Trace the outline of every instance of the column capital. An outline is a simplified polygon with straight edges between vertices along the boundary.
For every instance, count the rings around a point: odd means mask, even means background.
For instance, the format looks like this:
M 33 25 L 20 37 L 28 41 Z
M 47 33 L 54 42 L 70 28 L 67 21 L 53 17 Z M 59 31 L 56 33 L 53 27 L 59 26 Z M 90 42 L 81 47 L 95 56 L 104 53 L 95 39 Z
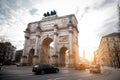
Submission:
M 40 38 L 40 35 L 36 34 L 36 37 Z
M 30 33 L 25 33 L 25 38 L 28 39 L 29 39 Z
M 25 39 L 29 39 L 29 37 L 27 36 L 25 36 Z

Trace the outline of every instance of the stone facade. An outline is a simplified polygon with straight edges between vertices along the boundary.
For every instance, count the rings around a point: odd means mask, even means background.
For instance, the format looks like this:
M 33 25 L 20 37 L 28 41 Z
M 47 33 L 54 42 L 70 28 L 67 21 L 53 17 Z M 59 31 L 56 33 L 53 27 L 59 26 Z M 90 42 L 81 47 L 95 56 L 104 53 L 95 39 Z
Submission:
M 23 50 L 21 49 L 22 50 L 17 50 L 15 56 L 15 63 L 20 63 L 20 60 L 22 56 Z
M 113 33 L 102 37 L 99 47 L 99 49 L 95 52 L 96 58 L 96 63 L 98 63 L 102 65 L 114 67 L 120 67 L 120 33 Z
M 55 14 L 56 15 L 51 15 L 46 17 L 46 16 L 42 18 L 42 20 L 35 22 L 33 22 L 29 23 L 25 31 L 25 41 L 24 48 L 21 60 L 22 65 L 23 64 L 28 64 L 33 65 L 38 63 L 43 64 L 50 64 L 51 62 L 50 57 L 51 59 L 51 55 L 54 61 L 51 63 L 59 66 L 65 66 L 66 60 L 65 62 L 66 58 L 65 59 L 66 50 L 69 54 L 69 66 L 74 67 L 78 62 L 79 55 L 78 46 L 78 36 L 79 30 L 78 32 L 77 23 L 78 25 L 76 18 L 72 13 L 72 15 L 68 15 L 60 17 L 59 17 Z M 50 43 L 53 42 L 54 48 L 53 46 L 53 51 L 50 51 Z M 54 52 L 51 54 L 50 53 L 50 52 Z

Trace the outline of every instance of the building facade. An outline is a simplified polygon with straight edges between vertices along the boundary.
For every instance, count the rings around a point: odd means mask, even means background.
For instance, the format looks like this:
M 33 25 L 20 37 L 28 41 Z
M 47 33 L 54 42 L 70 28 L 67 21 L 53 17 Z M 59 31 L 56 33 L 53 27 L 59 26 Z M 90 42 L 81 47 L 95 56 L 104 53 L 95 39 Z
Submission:
M 23 50 L 22 48 L 21 50 L 17 50 L 15 54 L 15 63 L 20 63 L 20 60 L 22 56 Z
M 96 58 L 96 63 L 98 63 L 102 65 L 114 67 L 119 67 L 120 69 L 120 33 L 113 33 L 102 37 L 99 47 L 99 49 L 95 52 Z
M 55 11 L 51 11 L 51 13 L 48 12 L 44 14 L 44 16 L 41 21 L 33 22 L 29 23 L 25 31 L 25 42 L 22 56 L 21 61 L 22 64 L 26 64 L 33 65 L 38 63 L 43 64 L 51 64 L 51 62 L 50 58 L 52 57 L 52 64 L 60 66 L 65 66 L 66 64 L 66 54 L 69 54 L 69 66 L 74 67 L 78 62 L 79 55 L 78 46 L 78 34 L 79 32 L 77 26 L 78 23 L 77 22 L 75 15 L 68 15 L 60 17 L 58 17 Z M 51 48 L 50 47 L 51 41 L 53 44 L 53 51 L 50 51 Z M 51 55 L 50 52 L 53 52 Z

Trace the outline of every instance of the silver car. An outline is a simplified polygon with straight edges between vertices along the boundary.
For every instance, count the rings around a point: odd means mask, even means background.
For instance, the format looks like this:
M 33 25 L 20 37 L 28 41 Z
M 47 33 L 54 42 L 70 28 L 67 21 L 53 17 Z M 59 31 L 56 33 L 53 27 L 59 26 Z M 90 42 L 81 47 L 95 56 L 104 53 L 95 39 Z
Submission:
M 90 72 L 93 73 L 101 73 L 101 70 L 100 65 L 91 65 L 89 69 Z

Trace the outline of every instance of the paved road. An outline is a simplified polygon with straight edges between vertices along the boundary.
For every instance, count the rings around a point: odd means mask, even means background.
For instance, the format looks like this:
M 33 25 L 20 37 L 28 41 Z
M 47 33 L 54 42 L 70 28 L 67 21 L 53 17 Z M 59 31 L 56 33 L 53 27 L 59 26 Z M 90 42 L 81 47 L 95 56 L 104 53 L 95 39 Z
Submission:
M 89 73 L 89 71 L 87 70 L 83 71 L 73 70 L 75 69 L 60 68 L 60 72 L 59 73 L 49 74 L 41 75 L 37 75 L 33 74 L 31 70 L 32 70 L 32 67 L 30 66 L 24 67 L 8 66 L 4 66 L 0 72 L 0 80 L 120 80 L 119 73 L 120 75 L 120 70 L 118 69 L 116 69 L 105 67 L 102 69 L 102 73 L 100 74 L 93 74 Z

